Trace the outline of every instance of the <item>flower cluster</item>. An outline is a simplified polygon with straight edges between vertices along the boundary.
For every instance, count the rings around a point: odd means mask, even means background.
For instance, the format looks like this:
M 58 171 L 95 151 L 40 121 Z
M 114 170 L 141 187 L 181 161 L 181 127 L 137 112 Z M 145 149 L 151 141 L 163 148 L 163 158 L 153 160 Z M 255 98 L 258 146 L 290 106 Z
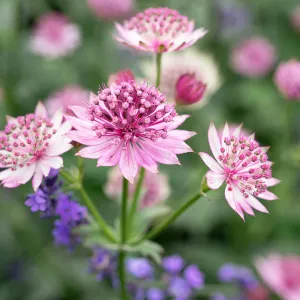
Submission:
M 81 37 L 79 29 L 75 24 L 70 23 L 68 19 L 63 15 L 59 13 L 55 12 L 50 12 L 40 17 L 33 32 L 30 44 L 32 51 L 37 54 L 49 58 L 56 58 L 68 55 L 72 52 L 79 46 L 81 41 Z
M 61 110 L 58 110 L 50 120 L 44 105 L 40 102 L 37 106 L 34 114 L 28 114 L 24 116 L 20 116 L 16 118 L 8 117 L 8 122 L 5 128 L 5 135 L 0 136 L 0 167 L 7 170 L 0 172 L 0 180 L 4 187 L 13 188 L 26 183 L 33 177 L 32 185 L 36 192 L 42 181 L 43 177 L 48 176 L 51 168 L 58 169 L 63 166 L 63 159 L 59 156 L 72 148 L 71 140 L 64 135 L 70 131 L 71 127 L 68 122 L 63 122 L 63 115 Z
M 189 20 L 188 17 L 180 15 L 178 11 L 167 8 L 149 8 L 133 17 L 122 25 L 116 24 L 117 33 L 116 40 L 128 46 L 141 51 L 159 53 L 177 51 L 182 50 L 193 45 L 196 41 L 204 36 L 208 32 L 202 28 L 194 30 L 194 22 Z
M 254 215 L 252 208 L 267 213 L 267 209 L 255 198 L 257 197 L 266 200 L 276 200 L 277 196 L 270 192 L 267 188 L 279 184 L 279 180 L 272 177 L 272 162 L 269 161 L 267 154 L 268 147 L 261 147 L 258 142 L 254 139 L 254 135 L 244 136 L 241 132 L 241 126 L 237 127 L 231 135 L 227 123 L 222 133 L 222 137 L 220 137 L 213 123 L 211 123 L 208 134 L 208 138 L 211 150 L 215 158 L 203 152 L 199 153 L 203 161 L 211 169 L 206 175 L 208 186 L 212 189 L 218 189 L 226 181 L 225 197 L 230 207 L 234 210 L 244 219 L 244 212 L 251 215 Z
M 261 77 L 266 75 L 270 72 L 274 65 L 276 60 L 276 51 L 274 46 L 267 40 L 261 37 L 253 37 L 239 43 L 232 51 L 231 62 L 233 70 L 239 74 L 248 77 L 252 78 L 256 78 Z
M 274 78 L 275 83 L 277 86 L 279 90 L 287 99 L 294 100 L 300 100 L 300 61 L 298 61 L 294 59 L 291 60 L 286 62 L 282 62 L 277 69 Z
M 161 267 L 157 270 L 149 260 L 145 258 L 128 258 L 126 262 L 126 270 L 131 279 L 129 280 L 128 289 L 133 298 L 137 300 L 163 300 L 171 298 L 174 299 L 189 299 L 195 295 L 204 285 L 204 275 L 200 271 L 196 265 L 186 265 L 182 257 L 176 255 L 163 258 Z M 118 257 L 112 252 L 95 246 L 90 263 L 90 270 L 97 275 L 98 280 L 108 279 L 115 288 L 118 284 L 116 262 Z M 159 282 L 159 287 L 156 286 Z
M 257 270 L 261 277 L 270 289 L 285 300 L 293 300 L 300 299 L 300 257 L 295 255 L 287 255 L 287 256 L 276 254 L 272 254 L 265 258 L 257 258 L 255 263 Z
M 53 236 L 57 245 L 64 245 L 70 248 L 74 247 L 78 243 L 80 242 L 80 237 L 75 233 L 73 229 L 83 224 L 87 224 L 87 217 L 88 213 L 86 207 L 80 205 L 72 199 L 72 195 L 62 192 L 61 188 L 62 182 L 58 180 L 58 171 L 52 169 L 49 174 L 45 179 L 43 183 L 34 194 L 30 194 L 25 201 L 25 205 L 31 208 L 31 212 L 41 212 L 41 217 L 59 217 L 54 222 Z
M 100 89 L 98 95 L 91 95 L 89 108 L 76 106 L 70 107 L 76 117 L 66 116 L 74 129 L 67 134 L 73 140 L 87 146 L 78 152 L 77 155 L 98 160 L 97 166 L 114 166 L 118 164 L 121 172 L 132 184 L 140 166 L 152 172 L 157 173 L 157 163 L 170 164 L 180 164 L 176 155 L 193 151 L 184 141 L 196 133 L 175 129 L 183 123 L 188 116 L 178 116 L 174 106 L 166 104 L 166 97 L 155 88 L 146 83 L 138 84 L 134 82 L 122 82 L 121 84 L 106 88 Z

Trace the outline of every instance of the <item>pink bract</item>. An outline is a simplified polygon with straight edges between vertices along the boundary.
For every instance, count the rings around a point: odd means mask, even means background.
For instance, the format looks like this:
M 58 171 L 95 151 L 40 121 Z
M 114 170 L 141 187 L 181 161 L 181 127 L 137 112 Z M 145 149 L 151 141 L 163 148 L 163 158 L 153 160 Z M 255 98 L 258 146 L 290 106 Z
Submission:
M 294 100 L 300 100 L 300 61 L 294 60 L 289 60 L 291 61 L 284 62 L 279 65 L 276 71 L 274 78 L 275 83 L 280 91 L 287 99 Z
M 170 189 L 167 176 L 163 174 L 157 174 L 146 171 L 142 189 L 142 196 L 139 203 L 141 209 L 148 207 L 152 207 L 160 204 L 167 200 L 170 194 Z M 109 174 L 108 181 L 105 188 L 105 191 L 108 196 L 114 199 L 119 199 L 122 193 L 122 187 L 123 177 L 121 173 L 118 168 L 112 168 Z M 133 184 L 129 184 L 129 193 L 131 199 L 136 187 L 137 181 L 137 177 Z
M 123 69 L 125 70 L 121 70 L 114 74 L 110 75 L 108 81 L 108 85 L 110 86 L 114 84 L 120 85 L 123 82 L 131 82 L 135 80 L 135 76 L 134 75 L 130 69 Z
M 72 52 L 79 46 L 81 39 L 80 31 L 77 25 L 70 23 L 68 19 L 63 15 L 58 13 L 50 12 L 40 17 L 36 26 L 33 31 L 30 43 L 31 50 L 38 55 L 44 56 L 50 58 L 56 58 L 68 55 Z
M 117 23 L 116 27 L 118 34 L 115 39 L 125 45 L 141 51 L 160 53 L 166 52 L 179 51 L 191 46 L 198 40 L 204 36 L 207 32 L 203 27 L 194 31 L 194 22 L 188 19 L 188 17 L 180 15 L 178 11 L 167 8 L 149 8 L 133 17 L 122 25 Z
M 62 108 L 64 114 L 73 115 L 72 111 L 67 107 L 76 105 L 80 106 L 84 106 L 87 107 L 89 103 L 89 91 L 86 90 L 79 86 L 75 85 L 68 85 L 62 89 L 55 92 L 46 99 L 45 105 L 49 114 L 49 115 L 53 115 L 58 109 Z
M 63 115 L 61 110 L 57 111 L 53 117 L 49 119 L 44 105 L 40 102 L 37 106 L 34 114 L 29 114 L 24 116 L 20 116 L 16 118 L 8 117 L 8 122 L 5 128 L 5 135 L 0 135 L 0 167 L 7 170 L 0 172 L 0 180 L 4 187 L 13 188 L 26 183 L 33 177 L 32 185 L 36 192 L 44 177 L 48 176 L 51 168 L 58 169 L 63 166 L 63 159 L 59 156 L 72 148 L 71 140 L 64 135 L 71 129 L 71 125 L 67 122 L 63 122 Z
M 300 256 L 283 256 L 276 254 L 272 254 L 265 258 L 260 258 L 256 259 L 255 264 L 258 271 L 260 275 L 264 281 L 271 290 L 276 293 L 285 300 L 296 300 L 300 299 Z
M 232 51 L 231 60 L 232 67 L 237 73 L 247 77 L 255 78 L 262 77 L 266 75 L 270 72 L 274 65 L 276 60 L 276 50 L 270 42 L 264 38 L 260 37 L 253 37 L 239 43 Z
M 138 84 L 134 82 L 122 82 L 121 84 L 99 90 L 98 95 L 91 94 L 89 109 L 77 106 L 70 107 L 76 117 L 66 116 L 74 128 L 68 135 L 73 140 L 87 146 L 76 154 L 80 156 L 98 160 L 97 166 L 113 166 L 118 165 L 123 176 L 133 183 L 140 166 L 154 173 L 158 172 L 157 163 L 168 164 L 179 164 L 177 154 L 193 151 L 184 141 L 193 136 L 194 132 L 176 130 L 185 120 L 188 115 L 178 116 L 173 106 L 166 104 L 165 96 L 154 87 L 150 86 L 146 83 Z
M 268 159 L 267 153 L 269 147 L 261 147 L 258 142 L 254 140 L 254 135 L 244 136 L 241 133 L 241 126 L 237 127 L 231 135 L 227 124 L 225 125 L 221 139 L 213 123 L 211 123 L 208 133 L 208 138 L 211 150 L 213 154 L 214 158 L 203 152 L 199 153 L 203 161 L 211 169 L 206 175 L 208 187 L 214 189 L 219 189 L 224 182 L 226 182 L 225 197 L 230 207 L 240 215 L 244 220 L 244 212 L 250 215 L 254 215 L 252 208 L 267 213 L 267 209 L 258 201 L 256 197 L 266 200 L 275 200 L 279 198 L 275 195 L 266 189 L 279 183 L 278 179 L 272 178 L 271 168 L 272 164 Z

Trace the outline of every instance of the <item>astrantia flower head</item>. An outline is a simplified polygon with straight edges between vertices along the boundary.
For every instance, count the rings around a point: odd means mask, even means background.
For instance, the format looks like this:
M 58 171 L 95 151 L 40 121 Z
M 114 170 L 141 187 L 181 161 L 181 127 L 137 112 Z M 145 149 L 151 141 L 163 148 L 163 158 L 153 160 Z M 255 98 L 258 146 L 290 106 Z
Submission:
M 199 153 L 203 161 L 211 170 L 206 174 L 207 184 L 211 189 L 218 189 L 226 181 L 225 197 L 230 207 L 234 210 L 244 219 L 244 212 L 251 215 L 254 215 L 252 208 L 267 213 L 267 209 L 256 199 L 258 197 L 265 200 L 276 200 L 277 196 L 268 191 L 268 187 L 273 186 L 279 183 L 278 179 L 272 178 L 272 173 L 271 169 L 272 163 L 268 159 L 267 153 L 268 147 L 261 147 L 258 142 L 254 139 L 254 134 L 247 137 L 240 134 L 241 126 L 237 127 L 233 134 L 230 134 L 228 125 L 226 124 L 223 131 L 222 137 L 220 138 L 214 124 L 211 123 L 208 134 L 209 144 L 214 158 L 204 152 Z
M 274 78 L 275 83 L 281 92 L 287 99 L 296 100 L 300 100 L 300 61 L 294 60 L 289 60 L 291 61 L 284 62 L 280 64 L 276 71 Z
M 7 170 L 0 172 L 0 179 L 4 187 L 13 188 L 26 183 L 33 177 L 32 185 L 36 192 L 44 177 L 48 176 L 51 168 L 58 169 L 63 166 L 63 161 L 60 155 L 72 148 L 71 140 L 64 135 L 72 128 L 68 122 L 63 122 L 63 115 L 61 110 L 57 111 L 53 117 L 49 119 L 45 108 L 43 104 L 39 103 L 36 108 L 35 113 L 15 118 L 9 117 L 8 122 L 5 128 L 5 135 L 0 137 L 0 167 Z
M 261 77 L 266 75 L 270 72 L 274 65 L 276 60 L 276 49 L 269 41 L 264 38 L 258 37 L 252 37 L 252 38 L 244 40 L 241 42 L 233 49 L 231 57 L 231 64 L 234 71 L 242 75 L 247 77 L 256 78 Z
M 143 193 L 139 202 L 140 204 L 140 209 L 147 207 L 152 207 L 159 204 L 164 202 L 169 197 L 170 193 L 170 189 L 167 176 L 163 174 L 158 174 L 152 173 L 147 171 L 143 183 Z M 122 191 L 122 182 L 123 177 L 121 173 L 118 168 L 112 168 L 109 173 L 109 177 L 105 189 L 106 194 L 110 197 L 114 199 L 120 198 Z M 136 189 L 137 179 L 133 183 L 135 184 L 130 184 L 129 189 L 129 196 L 133 196 L 135 189 Z
M 184 52 L 172 53 L 164 57 L 160 88 L 162 92 L 166 93 L 166 96 L 169 102 L 176 102 L 181 105 L 192 105 L 192 107 L 201 106 L 207 103 L 210 97 L 217 91 L 221 84 L 221 76 L 217 65 L 213 57 L 206 53 L 190 49 Z M 152 63 L 147 61 L 142 66 L 142 68 L 146 77 L 151 79 L 151 82 L 155 82 L 156 71 Z
M 139 166 L 143 167 L 151 172 L 157 173 L 157 163 L 170 164 L 180 164 L 176 155 L 193 151 L 184 141 L 195 134 L 191 131 L 174 130 L 189 116 L 178 116 L 173 106 L 165 104 L 166 100 L 164 95 L 155 88 L 144 83 L 140 84 L 133 82 L 123 82 L 110 88 L 100 89 L 98 96 L 91 94 L 90 105 L 88 109 L 76 106 L 70 108 L 77 117 L 66 116 L 75 129 L 69 132 L 68 136 L 75 141 L 87 146 L 76 154 L 86 158 L 98 159 L 98 166 L 114 166 L 118 164 L 122 175 L 132 183 L 138 172 Z
M 272 254 L 265 258 L 260 258 L 256 259 L 255 264 L 258 272 L 264 281 L 271 290 L 279 295 L 282 299 L 289 300 L 295 300 L 300 299 L 300 256 L 283 256 L 276 254 Z
M 188 19 L 188 17 L 180 15 L 178 11 L 167 8 L 149 8 L 133 17 L 129 20 L 124 22 L 123 26 L 119 24 L 116 24 L 117 33 L 116 40 L 128 46 L 141 51 L 159 53 L 177 51 L 182 50 L 193 45 L 196 41 L 204 36 L 207 32 L 203 27 L 194 31 L 194 22 Z
M 72 111 L 70 111 L 67 107 L 76 105 L 81 106 L 87 106 L 89 102 L 89 92 L 81 87 L 76 85 L 68 85 L 62 89 L 55 92 L 46 99 L 45 104 L 46 107 L 49 114 L 49 115 L 53 115 L 58 109 L 62 108 L 64 114 L 73 115 Z
M 108 20 L 110 21 L 123 19 L 129 16 L 132 12 L 134 7 L 135 1 L 133 0 L 108 0 L 110 1 L 104 0 L 87 0 L 88 5 L 93 12 L 98 16 L 103 19 Z
M 50 58 L 55 58 L 68 55 L 72 52 L 79 46 L 81 38 L 79 28 L 75 25 L 70 23 L 68 19 L 65 16 L 55 12 L 51 12 L 41 16 L 33 32 L 30 46 L 33 52 L 39 55 L 44 56 Z

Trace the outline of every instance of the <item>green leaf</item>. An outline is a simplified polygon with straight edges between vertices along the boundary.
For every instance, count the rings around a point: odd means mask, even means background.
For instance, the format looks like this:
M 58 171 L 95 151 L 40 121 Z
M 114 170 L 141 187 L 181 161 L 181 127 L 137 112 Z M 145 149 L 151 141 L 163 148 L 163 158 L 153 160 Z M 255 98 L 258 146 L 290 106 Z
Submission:
M 90 248 L 96 246 L 100 246 L 107 249 L 113 250 L 117 250 L 119 247 L 119 245 L 113 243 L 109 240 L 103 235 L 102 236 L 101 232 L 98 232 L 94 234 L 89 234 L 84 240 L 84 246 Z
M 160 205 L 152 207 L 146 208 L 145 208 L 139 212 L 139 214 L 143 219 L 148 221 L 149 222 L 150 222 L 158 218 L 160 218 L 170 213 L 171 209 L 171 208 L 165 205 Z
M 126 246 L 125 250 L 129 252 L 131 252 L 139 254 L 143 256 L 146 256 L 152 259 L 155 263 L 160 264 L 161 260 L 161 256 L 164 251 L 164 249 L 158 244 L 151 241 L 145 241 L 140 244 L 136 246 Z

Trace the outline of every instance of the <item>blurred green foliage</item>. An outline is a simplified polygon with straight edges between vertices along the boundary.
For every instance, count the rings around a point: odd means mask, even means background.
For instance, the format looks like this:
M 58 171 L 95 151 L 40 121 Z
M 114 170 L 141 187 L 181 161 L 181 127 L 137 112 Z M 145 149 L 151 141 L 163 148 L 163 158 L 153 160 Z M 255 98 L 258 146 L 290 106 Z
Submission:
M 180 253 L 188 262 L 198 264 L 205 273 L 207 282 L 216 284 L 216 269 L 228 261 L 251 265 L 254 256 L 272 251 L 300 254 L 299 150 L 300 124 L 300 106 L 296 103 L 287 103 L 278 93 L 272 81 L 272 74 L 265 79 L 253 80 L 239 77 L 229 69 L 228 58 L 232 46 L 245 35 L 244 31 L 229 39 L 223 39 L 219 33 L 222 29 L 216 9 L 216 0 L 192 0 L 188 1 L 172 0 L 137 0 L 137 10 L 153 6 L 169 6 L 195 19 L 197 25 L 208 28 L 210 33 L 195 46 L 200 49 L 205 49 L 214 55 L 220 67 L 224 81 L 223 85 L 203 110 L 189 112 L 192 116 L 183 126 L 199 133 L 189 143 L 196 152 L 208 150 L 207 133 L 209 122 L 213 121 L 217 126 L 222 126 L 225 122 L 244 123 L 245 128 L 255 132 L 260 143 L 271 146 L 270 155 L 274 163 L 274 175 L 283 182 L 272 190 L 280 197 L 279 201 L 264 203 L 270 212 L 269 216 L 257 212 L 257 217 L 247 217 L 245 223 L 230 209 L 224 198 L 223 191 L 210 192 L 209 199 L 202 199 L 168 230 L 156 240 L 165 248 L 166 253 Z M 138 62 L 145 56 L 122 48 L 112 38 L 113 24 L 101 21 L 90 12 L 84 0 L 0 0 L 0 83 L 10 104 L 8 109 L 16 115 L 31 112 L 39 99 L 44 99 L 51 93 L 69 83 L 77 83 L 88 89 L 96 91 L 100 83 L 106 83 L 109 75 L 123 68 L 132 68 L 137 75 L 142 75 Z M 15 190 L 0 190 L 0 300 L 14 300 L 117 299 L 107 285 L 98 283 L 87 271 L 88 252 L 84 250 L 69 251 L 53 246 L 51 233 L 52 225 L 50 220 L 41 220 L 36 214 L 32 214 L 24 204 L 25 197 L 32 190 L 29 184 Z M 294 57 L 300 59 L 300 35 L 293 31 L 288 18 L 298 0 L 243 0 L 253 15 L 253 24 L 247 28 L 247 34 L 258 34 L 268 37 L 278 49 L 278 61 Z M 71 57 L 50 61 L 32 54 L 28 49 L 28 39 L 33 25 L 38 16 L 50 10 L 60 10 L 81 27 L 83 43 Z M 206 169 L 196 153 L 181 156 L 182 166 L 164 166 L 160 169 L 169 174 L 172 188 L 169 204 L 175 207 L 199 189 L 201 179 Z M 111 222 L 116 214 L 116 205 L 103 194 L 103 186 L 106 181 L 107 168 L 95 168 L 95 161 L 85 161 L 87 188 L 106 219 Z M 5 107 L 0 103 L 0 126 L 4 125 Z M 74 157 L 69 153 L 65 158 L 65 166 L 74 163 Z

